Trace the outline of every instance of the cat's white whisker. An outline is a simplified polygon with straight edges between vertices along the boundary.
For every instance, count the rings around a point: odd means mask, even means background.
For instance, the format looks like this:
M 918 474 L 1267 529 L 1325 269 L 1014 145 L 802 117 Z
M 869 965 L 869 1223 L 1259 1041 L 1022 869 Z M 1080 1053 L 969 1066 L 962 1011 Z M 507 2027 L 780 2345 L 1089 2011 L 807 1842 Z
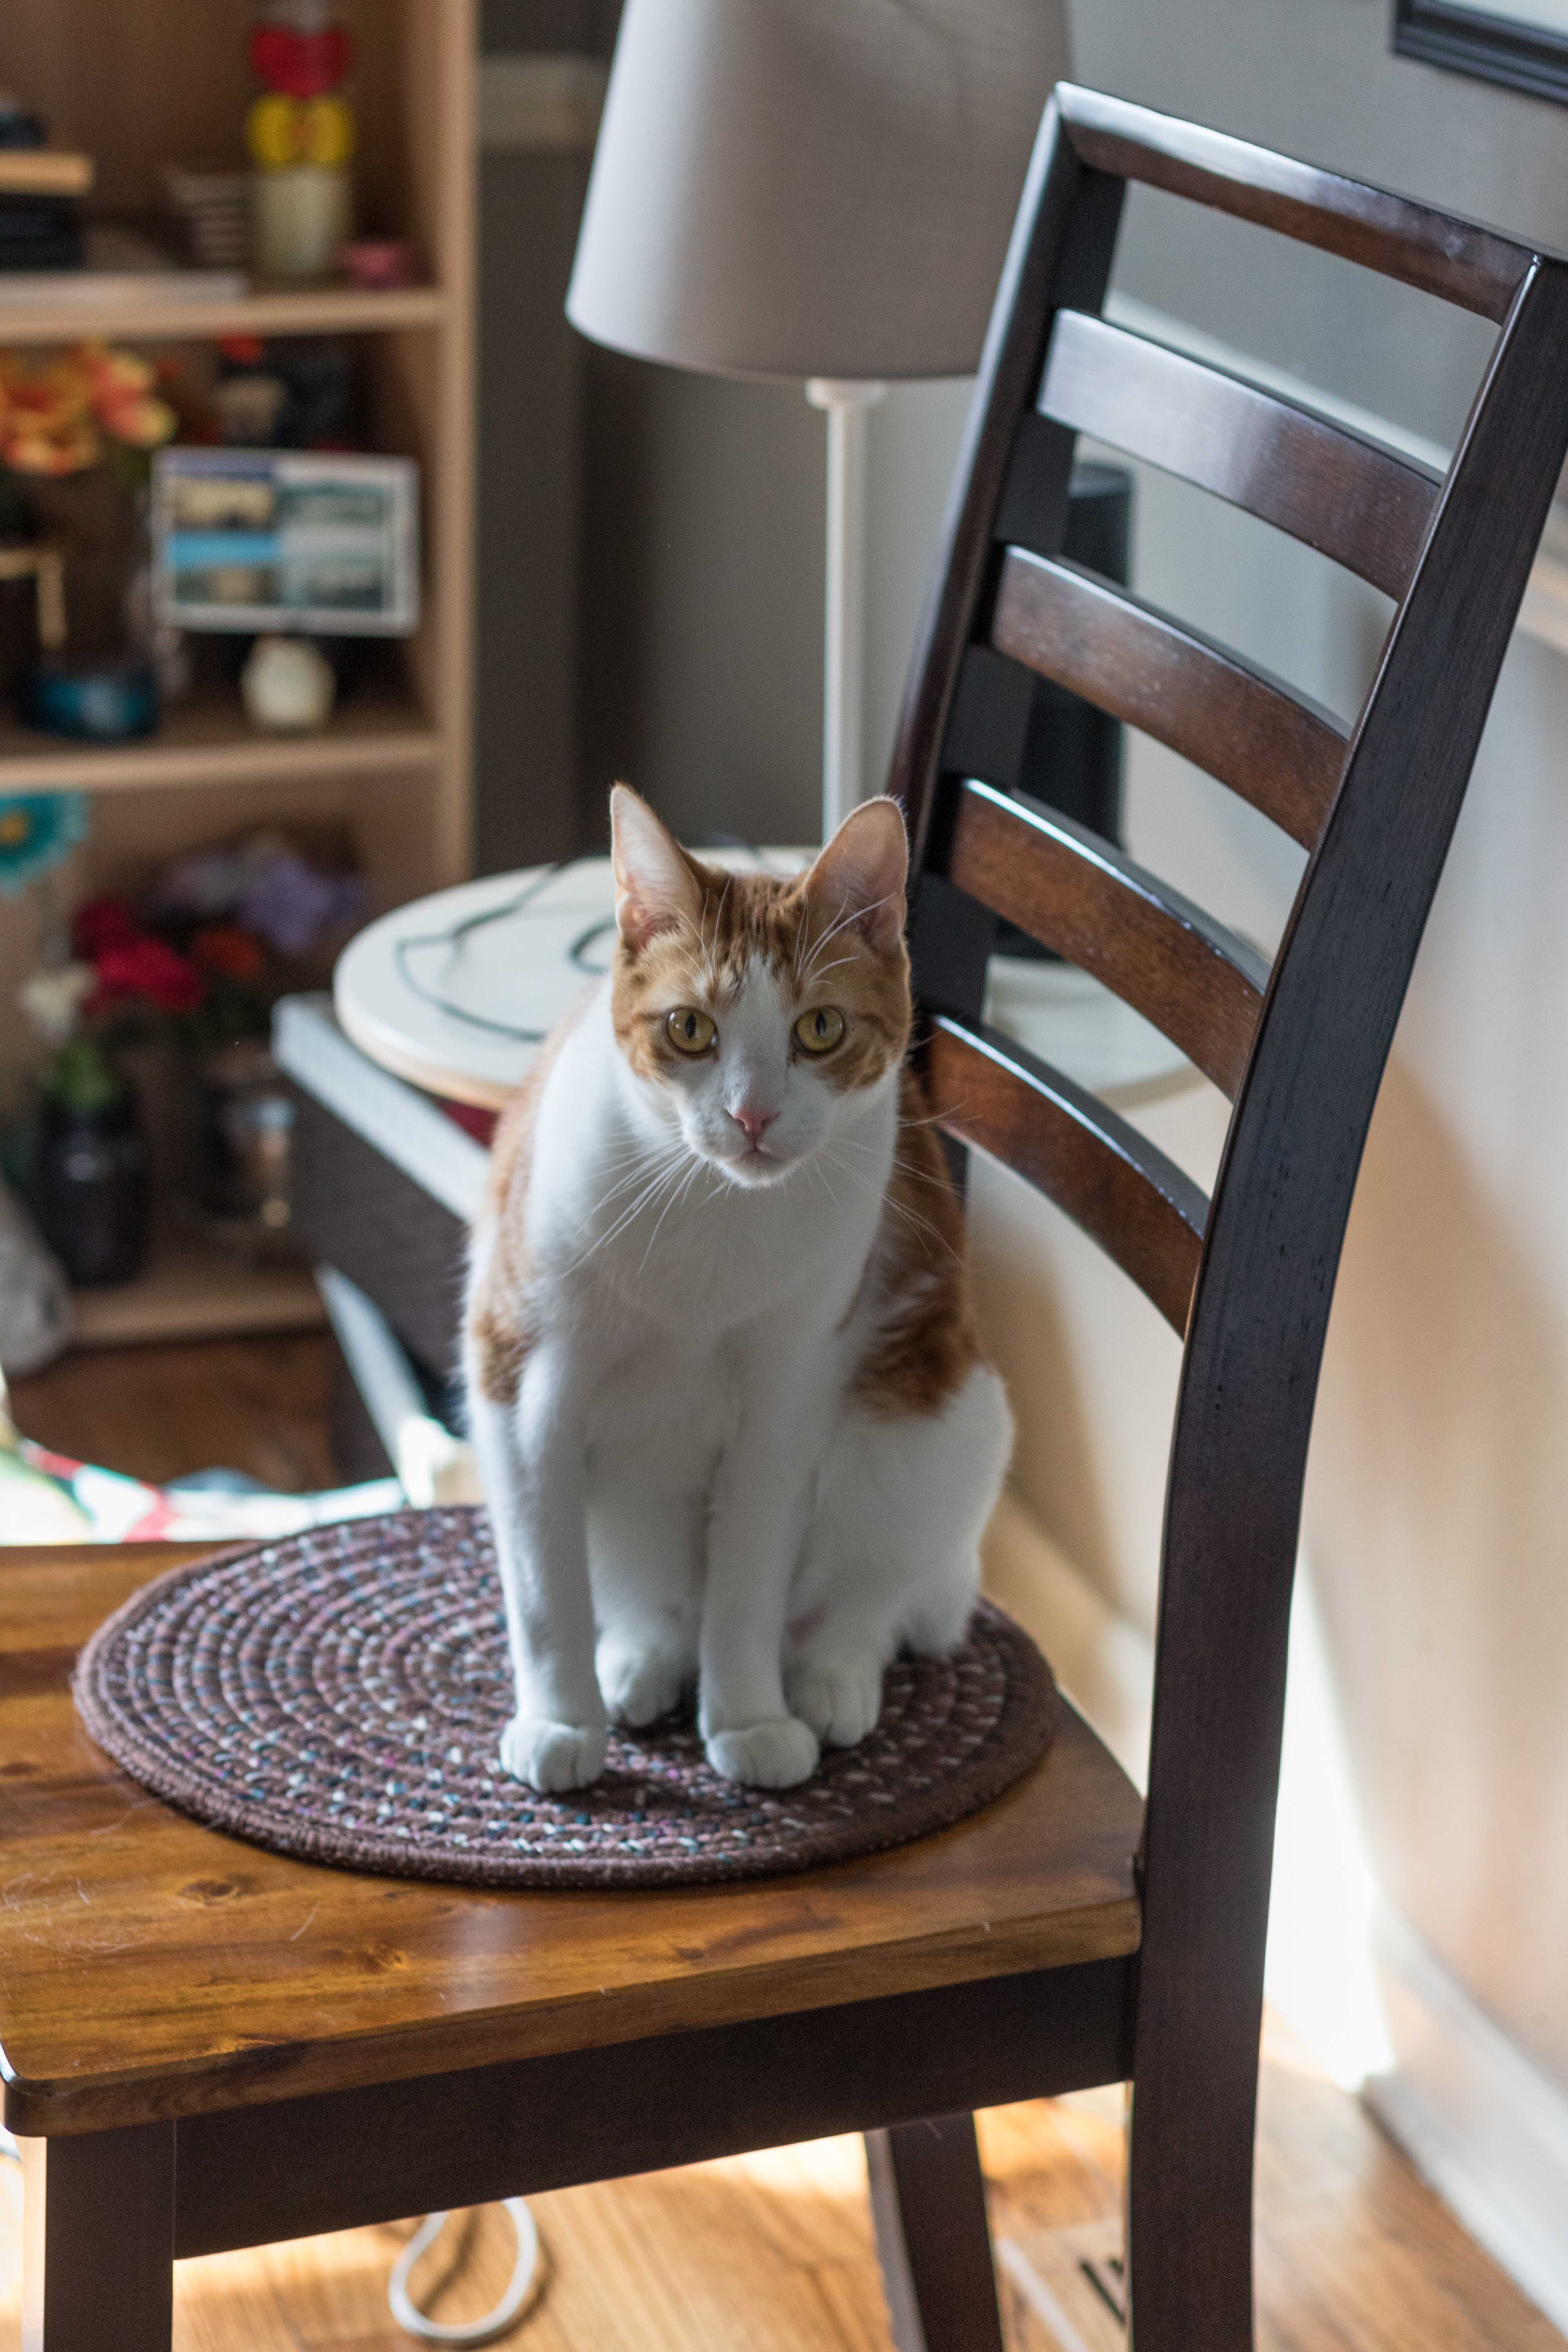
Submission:
M 591 1258 L 616 1240 L 654 1200 L 666 1183 L 676 1174 L 687 1156 L 684 1147 L 676 1147 L 660 1163 L 657 1172 L 645 1186 L 630 1207 L 622 1213 L 605 1234 L 598 1237 L 583 1255 L 563 1271 L 567 1275 L 574 1273 Z
M 646 1270 L 648 1259 L 662 1226 L 671 1209 L 682 1201 L 704 1164 L 693 1155 L 691 1165 L 661 1210 L 649 1236 L 639 1268 L 639 1274 Z
M 889 1188 L 872 1183 L 868 1178 L 836 1152 L 834 1156 L 840 1171 L 863 1190 L 873 1193 L 881 1199 L 885 1213 L 900 1218 L 910 1231 L 921 1234 L 959 1263 L 959 1255 L 938 1227 L 905 1202 L 900 1201 Z
M 678 1145 L 656 1155 L 641 1154 L 633 1169 L 593 1203 L 587 1213 L 589 1216 L 600 1213 L 620 1197 L 638 1185 L 657 1168 L 661 1169 L 685 1156 L 685 1146 Z
M 724 910 L 734 877 L 732 873 L 726 880 L 714 912 L 712 945 L 706 950 L 706 961 L 710 984 L 716 985 L 718 979 L 717 953 Z
M 815 970 L 816 960 L 825 947 L 850 924 L 859 921 L 883 906 L 890 905 L 899 893 L 889 892 L 873 900 L 853 902 L 839 918 L 816 941 L 805 969 L 805 980 L 809 982 Z
M 846 957 L 835 960 L 826 966 L 819 969 L 814 965 L 806 977 L 808 982 L 815 982 L 826 977 L 827 973 L 855 962 L 855 958 Z

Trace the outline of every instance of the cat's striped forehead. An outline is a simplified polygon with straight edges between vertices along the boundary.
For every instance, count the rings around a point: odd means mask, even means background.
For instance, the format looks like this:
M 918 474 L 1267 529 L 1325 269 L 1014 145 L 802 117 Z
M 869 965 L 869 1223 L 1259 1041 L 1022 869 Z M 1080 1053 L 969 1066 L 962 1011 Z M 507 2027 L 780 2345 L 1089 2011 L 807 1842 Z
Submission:
M 613 989 L 615 1026 L 623 1048 L 642 1075 L 656 1076 L 671 1051 L 659 1031 L 663 1014 L 679 1005 L 692 1004 L 717 1016 L 734 1003 L 749 978 L 765 972 L 792 1013 L 807 1005 L 832 1004 L 844 1011 L 855 1027 L 837 1070 L 823 1072 L 846 1086 L 872 1084 L 906 1050 L 910 1017 L 908 960 L 900 942 L 890 953 L 871 947 L 854 915 L 807 892 L 806 878 L 721 872 L 690 861 L 700 886 L 700 906 L 635 950 L 621 944 L 615 958 Z

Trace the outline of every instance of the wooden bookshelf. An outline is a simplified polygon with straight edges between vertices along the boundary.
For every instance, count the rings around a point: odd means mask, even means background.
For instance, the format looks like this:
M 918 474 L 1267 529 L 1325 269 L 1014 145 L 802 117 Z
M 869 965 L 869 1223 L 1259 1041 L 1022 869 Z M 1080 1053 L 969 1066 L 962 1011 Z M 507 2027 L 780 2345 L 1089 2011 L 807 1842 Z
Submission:
M 180 298 L 129 299 L 107 293 L 101 299 L 75 295 L 58 302 L 6 302 L 0 289 L 0 345 L 54 345 L 65 341 L 93 339 L 146 344 L 247 335 L 268 337 L 300 334 L 373 334 L 405 329 L 434 329 L 443 324 L 447 306 L 444 289 L 432 286 L 382 291 L 344 286 L 299 291 L 257 290 L 234 299 L 216 301 Z
M 85 791 L 97 802 L 93 831 L 61 878 L 68 901 L 137 880 L 180 849 L 272 823 L 330 818 L 354 837 L 378 907 L 458 881 L 469 872 L 474 420 L 473 324 L 477 0 L 338 0 L 356 45 L 351 92 L 361 132 L 354 171 L 361 228 L 412 239 L 424 254 L 430 283 L 404 290 L 257 287 L 232 302 L 128 296 L 8 301 L 0 277 L 0 346 L 69 344 L 90 337 L 149 348 L 225 336 L 352 335 L 363 377 L 372 446 L 421 465 L 422 616 L 416 635 L 386 655 L 319 734 L 268 737 L 248 725 L 235 692 L 213 683 L 168 712 L 155 736 L 106 747 L 47 737 L 0 716 L 0 792 Z M 165 162 L 244 163 L 242 124 L 252 89 L 245 63 L 246 11 L 175 0 L 9 0 L 0 15 L 0 81 L 47 117 L 54 146 L 87 153 L 96 165 L 91 209 L 112 216 L 156 209 Z M 163 1244 L 142 1284 L 81 1297 L 78 1326 L 85 1344 L 266 1328 L 320 1319 L 312 1286 L 300 1270 L 255 1267 L 190 1238 Z M 11 1093 L 30 1045 L 8 1010 L 37 952 L 33 914 L 25 899 L 0 906 L 0 1091 Z

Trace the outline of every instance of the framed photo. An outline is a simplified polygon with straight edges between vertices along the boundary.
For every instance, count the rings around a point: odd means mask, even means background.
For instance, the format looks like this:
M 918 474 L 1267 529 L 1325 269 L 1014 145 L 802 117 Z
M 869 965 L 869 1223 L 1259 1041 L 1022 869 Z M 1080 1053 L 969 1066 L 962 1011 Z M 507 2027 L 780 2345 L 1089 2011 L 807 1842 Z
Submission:
M 1562 102 L 1568 102 L 1568 0 L 1468 0 L 1465 5 L 1448 5 L 1448 0 L 1394 0 L 1394 51 Z
M 159 622 L 192 631 L 243 633 L 279 630 L 330 635 L 406 635 L 418 621 L 417 467 L 407 459 L 263 450 L 172 447 L 157 454 L 153 481 L 153 602 Z

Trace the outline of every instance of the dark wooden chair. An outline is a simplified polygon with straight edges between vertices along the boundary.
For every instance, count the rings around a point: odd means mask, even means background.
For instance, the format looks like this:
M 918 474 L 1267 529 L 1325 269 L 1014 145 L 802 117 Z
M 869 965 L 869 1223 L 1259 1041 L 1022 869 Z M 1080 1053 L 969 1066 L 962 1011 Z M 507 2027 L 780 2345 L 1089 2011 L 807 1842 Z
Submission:
M 1076 1717 L 1024 1783 L 971 1822 L 898 1853 L 779 1883 L 667 1895 L 496 1896 L 317 1870 L 228 1842 L 148 1800 L 95 1751 L 74 1718 L 66 1678 L 82 1639 L 167 1554 L 11 1553 L 0 1582 L 0 2021 L 8 2124 L 27 2137 L 30 2346 L 53 2352 L 167 2352 L 174 2258 L 851 2128 L 868 2132 L 879 2238 L 900 2352 L 996 2352 L 1000 2338 L 970 2111 L 982 2105 L 1131 2078 L 1131 2264 L 1137 2352 L 1239 2352 L 1251 2342 L 1250 2186 L 1264 1937 L 1298 1509 L 1320 1352 L 1358 1159 L 1394 1025 L 1568 435 L 1568 271 L 1556 260 L 1399 199 L 1088 92 L 1064 88 L 1046 117 L 987 348 L 948 552 L 896 760 L 921 884 L 914 932 L 930 1086 L 950 1133 L 1018 1167 L 1100 1240 L 1186 1337 L 1170 1479 L 1148 1805 Z M 1447 481 L 1276 398 L 1106 325 L 1100 314 L 1129 177 L 1304 239 L 1492 317 L 1502 331 Z M 1371 578 L 1400 601 L 1377 679 L 1354 730 L 1057 555 L 1075 433 L 1083 429 L 1194 479 Z M 1255 803 L 1312 853 L 1274 970 L 1114 849 L 1006 792 L 1019 677 L 1039 670 L 1177 748 Z M 1056 946 L 1157 1020 L 1236 1104 L 1212 1202 L 1100 1104 L 981 1024 L 984 972 L 995 912 Z

